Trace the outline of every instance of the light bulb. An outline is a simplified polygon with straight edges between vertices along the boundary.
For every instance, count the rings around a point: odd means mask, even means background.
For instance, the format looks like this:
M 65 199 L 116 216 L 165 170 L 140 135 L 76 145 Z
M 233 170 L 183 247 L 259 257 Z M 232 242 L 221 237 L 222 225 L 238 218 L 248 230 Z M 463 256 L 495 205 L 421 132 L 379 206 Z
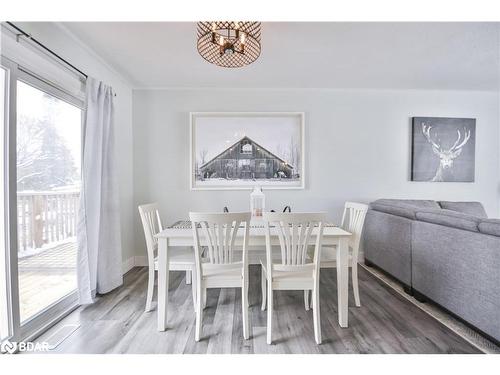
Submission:
M 219 38 L 219 43 L 222 47 L 224 44 L 224 38 L 225 37 L 221 36 Z
M 240 33 L 240 42 L 241 44 L 245 44 L 245 33 Z

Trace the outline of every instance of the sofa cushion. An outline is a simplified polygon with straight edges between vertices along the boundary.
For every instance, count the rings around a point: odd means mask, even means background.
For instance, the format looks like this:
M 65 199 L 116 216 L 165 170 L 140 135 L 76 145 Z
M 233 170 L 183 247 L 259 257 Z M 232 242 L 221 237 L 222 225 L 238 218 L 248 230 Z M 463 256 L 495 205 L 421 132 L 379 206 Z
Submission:
M 417 220 L 446 226 L 461 229 L 477 232 L 479 231 L 478 226 L 481 220 L 474 216 L 465 214 L 450 210 L 442 209 L 437 209 L 435 210 L 421 210 L 416 212 L 416 218 Z
M 487 219 L 481 221 L 478 226 L 480 232 L 483 233 L 491 235 L 500 237 L 500 219 Z
M 440 201 L 439 204 L 442 209 L 445 209 L 455 211 L 485 219 L 488 217 L 485 210 L 483 206 L 480 202 L 460 202 Z
M 417 212 L 417 208 L 413 206 L 409 205 L 401 204 L 395 205 L 380 203 L 378 200 L 370 204 L 370 209 L 381 212 L 398 216 L 414 220 L 416 219 L 415 213 Z
M 440 205 L 436 201 L 430 200 L 421 200 L 401 199 L 379 199 L 373 203 L 379 203 L 394 206 L 398 206 L 403 205 L 403 207 L 410 206 L 426 209 L 439 209 Z

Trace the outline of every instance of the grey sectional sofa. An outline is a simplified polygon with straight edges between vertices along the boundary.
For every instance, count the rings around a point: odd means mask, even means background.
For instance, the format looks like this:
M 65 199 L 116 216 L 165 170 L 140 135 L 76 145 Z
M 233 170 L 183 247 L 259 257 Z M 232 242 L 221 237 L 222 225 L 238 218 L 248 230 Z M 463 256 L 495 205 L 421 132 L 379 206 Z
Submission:
M 390 274 L 404 284 L 405 290 L 420 300 L 430 300 L 438 304 L 496 341 L 500 342 L 500 219 L 488 219 L 483 206 L 477 202 L 439 202 L 427 200 L 404 200 L 382 199 L 371 203 L 366 219 L 363 236 L 363 243 L 365 262 L 369 265 L 374 265 Z

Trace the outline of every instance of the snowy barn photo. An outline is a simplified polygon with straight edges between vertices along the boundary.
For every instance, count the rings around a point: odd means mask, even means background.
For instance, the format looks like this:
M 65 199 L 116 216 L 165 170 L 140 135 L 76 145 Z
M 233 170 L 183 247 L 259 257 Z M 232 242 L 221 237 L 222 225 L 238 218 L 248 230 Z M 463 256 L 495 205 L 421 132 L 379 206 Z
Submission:
M 203 179 L 216 178 L 221 177 L 227 179 L 261 179 L 284 178 L 293 178 L 293 172 L 294 168 L 285 161 L 256 143 L 246 136 L 237 142 L 208 162 L 198 168 Z
M 191 189 L 247 189 L 257 185 L 269 188 L 303 188 L 303 113 L 191 113 L 191 150 L 192 154 Z

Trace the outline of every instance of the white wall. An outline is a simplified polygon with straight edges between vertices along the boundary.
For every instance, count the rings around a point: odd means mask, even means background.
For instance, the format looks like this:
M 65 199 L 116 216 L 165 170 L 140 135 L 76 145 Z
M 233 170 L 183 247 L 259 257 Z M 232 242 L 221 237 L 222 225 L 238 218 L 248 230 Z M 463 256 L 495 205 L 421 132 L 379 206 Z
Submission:
M 500 216 L 500 167 L 499 94 L 491 92 L 356 90 L 301 89 L 295 90 L 250 89 L 246 90 L 230 89 L 138 90 L 132 92 L 130 83 L 90 50 L 57 24 L 18 22 L 19 26 L 85 72 L 110 84 L 117 94 L 115 101 L 117 132 L 117 147 L 120 157 L 119 166 L 123 253 L 124 262 L 136 255 L 144 255 L 144 240 L 137 214 L 137 204 L 154 200 L 159 201 L 166 222 L 186 217 L 189 210 L 220 210 L 227 204 L 232 211 L 248 209 L 248 191 L 189 191 L 189 111 L 304 111 L 306 115 L 306 142 L 307 162 L 306 189 L 301 191 L 266 191 L 268 207 L 278 209 L 290 203 L 295 211 L 313 209 L 329 211 L 333 220 L 338 220 L 343 202 L 348 199 L 368 202 L 381 197 L 445 199 L 454 200 L 479 200 L 484 203 L 490 216 Z M 410 120 L 412 116 L 473 117 L 477 119 L 476 153 L 476 183 L 418 183 L 409 181 L 410 151 Z
M 133 94 L 134 180 L 134 205 L 151 201 L 159 201 L 166 222 L 186 217 L 189 210 L 221 210 L 226 204 L 232 211 L 248 209 L 249 191 L 189 191 L 189 111 L 304 111 L 306 115 L 306 189 L 299 191 L 266 191 L 266 207 L 278 209 L 290 204 L 294 210 L 327 210 L 334 220 L 338 221 L 344 200 L 368 202 L 378 198 L 421 198 L 441 200 L 477 200 L 483 202 L 490 216 L 499 217 L 500 184 L 499 125 L 499 95 L 493 92 L 452 91 L 333 90 L 318 89 L 291 90 L 175 89 L 169 90 L 135 90 Z M 476 150 L 476 183 L 426 183 L 409 181 L 411 144 L 410 133 L 412 116 L 472 117 L 477 119 Z M 137 255 L 144 255 L 144 238 L 135 217 Z
M 120 156 L 118 165 L 119 171 L 121 214 L 123 257 L 124 262 L 134 254 L 133 219 L 135 212 L 133 205 L 133 188 L 132 127 L 132 92 L 131 85 L 102 60 L 84 45 L 74 38 L 65 29 L 61 29 L 59 25 L 53 23 L 23 22 L 16 22 L 15 24 L 61 56 L 87 74 L 111 85 L 116 94 L 115 101 L 115 119 L 117 128 L 116 133 L 117 151 Z

